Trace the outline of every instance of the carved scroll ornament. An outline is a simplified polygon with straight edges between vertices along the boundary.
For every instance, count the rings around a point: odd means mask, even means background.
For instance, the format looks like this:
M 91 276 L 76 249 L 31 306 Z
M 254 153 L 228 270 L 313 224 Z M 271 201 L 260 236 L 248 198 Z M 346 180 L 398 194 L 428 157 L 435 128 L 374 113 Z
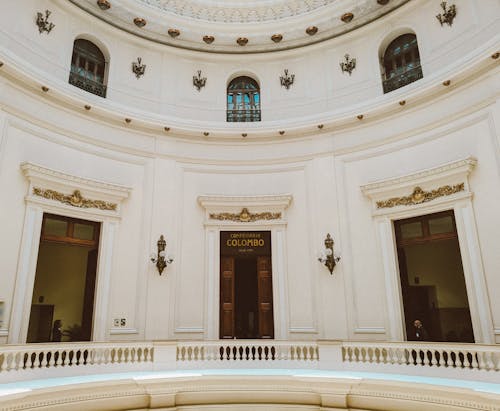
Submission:
M 42 197 L 46 199 L 58 201 L 65 204 L 75 207 L 84 208 L 96 208 L 102 210 L 116 211 L 118 204 L 106 202 L 101 200 L 94 200 L 83 198 L 79 190 L 75 190 L 71 195 L 67 195 L 53 190 L 34 187 L 33 190 L 33 194 L 36 196 Z
M 240 213 L 212 213 L 209 215 L 210 219 L 217 220 L 225 221 L 246 222 L 252 222 L 260 220 L 275 220 L 281 218 L 281 212 L 272 213 L 270 212 L 254 213 L 250 213 L 247 208 L 243 208 Z
M 430 191 L 425 191 L 419 187 L 415 187 L 411 195 L 402 197 L 394 197 L 387 200 L 377 201 L 376 204 L 378 209 L 383 208 L 389 208 L 404 205 L 413 205 L 431 201 L 439 197 L 448 196 L 464 190 L 464 183 L 460 183 L 452 186 L 446 185 Z

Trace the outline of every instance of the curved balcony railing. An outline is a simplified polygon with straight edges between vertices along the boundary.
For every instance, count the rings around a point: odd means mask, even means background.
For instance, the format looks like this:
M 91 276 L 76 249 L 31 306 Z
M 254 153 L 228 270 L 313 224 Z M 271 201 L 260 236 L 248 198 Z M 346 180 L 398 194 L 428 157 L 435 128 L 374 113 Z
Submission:
M 384 93 L 387 93 L 411 83 L 420 79 L 423 78 L 422 70 L 420 65 L 416 67 L 394 76 L 390 78 L 383 81 L 383 89 Z
M 195 370 L 221 368 L 309 369 L 385 373 L 466 379 L 478 381 L 498 382 L 500 377 L 500 345 L 411 342 L 281 341 L 277 340 L 221 340 L 217 341 L 101 343 L 88 342 L 76 343 L 50 343 L 0 346 L 0 383 L 34 379 L 87 374 L 100 374 L 117 372 Z
M 261 121 L 261 110 L 229 110 L 228 108 L 226 118 L 227 122 L 256 122 Z
M 92 80 L 85 77 L 75 72 L 71 71 L 69 78 L 69 83 L 88 92 L 104 98 L 106 95 L 106 89 L 107 91 L 106 85 Z

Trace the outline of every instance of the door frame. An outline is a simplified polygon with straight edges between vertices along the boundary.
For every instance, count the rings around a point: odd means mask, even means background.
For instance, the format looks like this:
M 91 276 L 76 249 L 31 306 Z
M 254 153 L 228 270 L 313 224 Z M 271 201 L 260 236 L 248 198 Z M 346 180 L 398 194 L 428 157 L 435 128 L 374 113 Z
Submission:
M 270 195 L 262 196 L 198 196 L 198 202 L 205 210 L 205 265 L 206 269 L 205 278 L 205 315 L 204 320 L 205 338 L 209 340 L 218 340 L 220 326 L 219 322 L 220 280 L 220 231 L 271 231 L 271 261 L 273 288 L 273 306 L 274 340 L 288 340 L 288 325 L 286 263 L 286 228 L 287 224 L 286 211 L 292 200 L 292 196 L 288 194 L 274 196 Z M 243 208 L 247 208 L 250 213 L 267 213 L 275 218 L 244 222 L 227 219 L 221 219 L 213 218 L 220 212 L 237 214 L 241 212 Z
M 91 341 L 105 341 L 107 336 L 108 314 L 108 305 L 107 300 L 109 296 L 113 253 L 115 239 L 121 216 L 121 203 L 129 196 L 131 189 L 127 187 L 78 177 L 29 163 L 23 163 L 20 168 L 28 181 L 28 191 L 25 198 L 26 208 L 14 290 L 14 294 L 9 323 L 8 344 L 20 344 L 26 342 L 34 283 L 40 242 L 43 214 L 47 213 L 102 223 L 99 237 L 98 258 L 94 304 L 92 335 Z M 92 199 L 96 205 L 100 201 L 114 204 L 115 208 L 107 210 L 96 207 L 85 208 L 63 201 L 62 195 L 69 196 L 79 189 L 83 197 Z M 44 192 L 58 194 L 44 196 Z
M 403 305 L 394 225 L 394 221 L 453 209 L 455 219 L 474 335 L 476 343 L 494 344 L 494 332 L 489 299 L 481 256 L 479 240 L 472 202 L 473 195 L 467 178 L 478 161 L 468 156 L 466 158 L 408 175 L 368 184 L 361 186 L 361 190 L 371 201 L 372 216 L 385 279 L 388 338 L 393 341 L 406 341 Z M 379 207 L 376 202 L 399 198 L 409 198 L 416 187 L 420 187 L 425 191 L 437 190 L 448 185 L 451 187 L 462 184 L 462 188 L 454 193 L 444 190 L 442 194 L 429 201 L 409 201 L 405 204 L 386 207 Z

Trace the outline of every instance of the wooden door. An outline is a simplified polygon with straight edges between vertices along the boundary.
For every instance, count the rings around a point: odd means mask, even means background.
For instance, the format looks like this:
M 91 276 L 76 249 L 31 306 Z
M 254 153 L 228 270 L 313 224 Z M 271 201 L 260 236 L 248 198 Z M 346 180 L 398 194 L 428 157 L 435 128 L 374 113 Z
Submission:
M 234 324 L 235 320 L 234 305 L 235 304 L 234 299 L 235 261 L 234 257 L 221 257 L 220 268 L 220 327 L 220 338 L 225 339 L 230 338 L 234 338 Z
M 97 265 L 98 253 L 97 248 L 93 250 L 89 251 L 87 259 L 86 279 L 85 286 L 82 319 L 82 341 L 90 341 L 92 334 L 92 327 L 93 317 L 94 301 Z
M 272 281 L 271 258 L 267 256 L 257 258 L 258 293 L 259 330 L 260 338 L 274 338 L 273 307 L 273 294 Z

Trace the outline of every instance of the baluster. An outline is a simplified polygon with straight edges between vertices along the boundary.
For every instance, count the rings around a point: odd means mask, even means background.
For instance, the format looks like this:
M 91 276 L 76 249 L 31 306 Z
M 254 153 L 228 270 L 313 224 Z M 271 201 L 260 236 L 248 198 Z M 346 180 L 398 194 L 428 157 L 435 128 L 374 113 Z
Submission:
M 440 367 L 442 367 L 446 365 L 446 362 L 444 358 L 444 350 L 440 349 L 438 350 L 439 356 L 439 363 L 438 363 Z
M 454 355 L 456 359 L 456 353 L 452 352 L 454 351 L 449 350 L 448 352 L 447 350 L 447 366 L 449 367 L 453 367 L 454 365 L 454 357 L 453 359 Z
M 470 363 L 467 353 L 468 355 L 467 351 L 461 351 L 461 352 L 463 355 L 463 366 L 464 368 L 468 368 L 470 367 Z
M 470 353 L 472 357 L 472 361 L 471 363 L 472 367 L 474 370 L 478 370 L 479 369 L 479 365 L 478 360 L 479 360 L 477 352 L 474 351 Z
M 4 353 L 0 354 L 0 373 L 6 371 L 7 371 L 7 358 L 8 354 L 7 353 Z
M 430 349 L 431 357 L 431 362 L 430 360 L 431 366 L 436 366 L 438 363 L 436 356 L 436 350 L 432 349 L 431 351 Z

